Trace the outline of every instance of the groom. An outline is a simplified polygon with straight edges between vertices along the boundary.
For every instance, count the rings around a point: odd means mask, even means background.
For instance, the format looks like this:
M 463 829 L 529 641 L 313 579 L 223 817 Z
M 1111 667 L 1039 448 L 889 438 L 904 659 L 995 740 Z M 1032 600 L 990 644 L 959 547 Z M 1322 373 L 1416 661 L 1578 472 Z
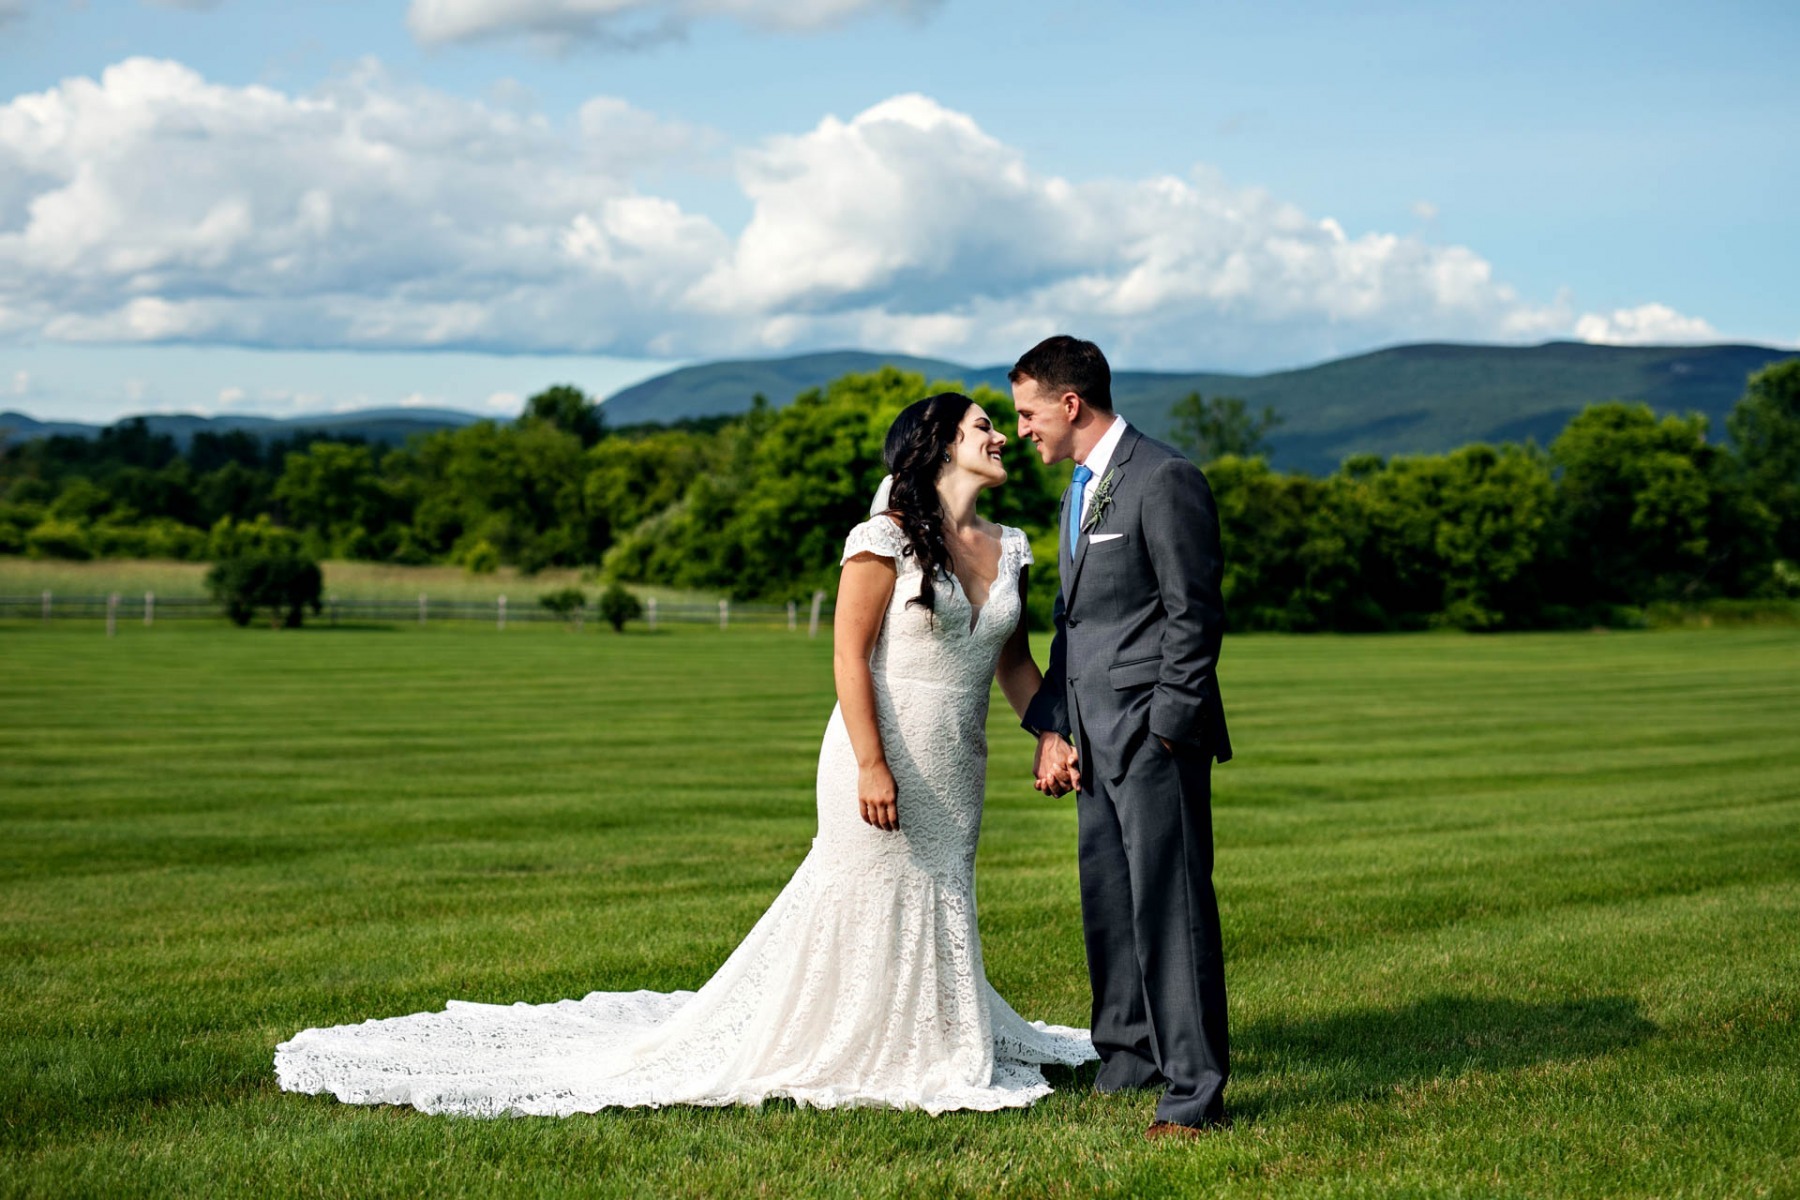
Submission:
M 1093 995 L 1092 1038 L 1102 1062 L 1095 1086 L 1101 1091 L 1162 1088 L 1149 1138 L 1184 1138 L 1225 1123 L 1222 1093 L 1228 1076 L 1226 997 L 1217 902 L 1211 880 L 1210 763 L 1229 759 L 1231 751 L 1215 673 L 1223 626 L 1222 561 L 1217 511 L 1204 474 L 1177 450 L 1141 435 L 1112 411 L 1109 364 L 1094 343 L 1058 335 L 1026 352 L 1009 374 L 1022 437 L 1032 440 L 1046 464 L 1073 458 L 1077 465 L 1061 509 L 1060 591 L 1048 672 L 1026 715 L 1026 727 L 1038 735 L 1037 787 L 1054 795 L 1076 788 L 1083 925 Z

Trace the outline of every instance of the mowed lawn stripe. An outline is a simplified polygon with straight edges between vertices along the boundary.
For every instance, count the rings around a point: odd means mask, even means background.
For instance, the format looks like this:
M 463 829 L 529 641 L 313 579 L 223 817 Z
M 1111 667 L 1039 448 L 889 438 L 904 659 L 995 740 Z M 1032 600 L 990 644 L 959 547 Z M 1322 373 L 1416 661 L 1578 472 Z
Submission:
M 124 622 L 111 642 L 94 622 L 0 625 L 0 1187 L 16 1194 L 152 1191 L 226 1194 L 1021 1194 L 1720 1196 L 1793 1193 L 1799 1185 L 1800 809 L 1800 633 L 1756 628 L 1643 634 L 1230 638 L 1221 671 L 1239 759 L 1214 771 L 1218 875 L 1231 977 L 1237 1128 L 1176 1153 L 1141 1142 L 1149 1100 L 1092 1095 L 1079 1072 L 1030 1112 L 951 1116 L 793 1109 L 608 1113 L 565 1121 L 459 1122 L 279 1093 L 268 1065 L 273 1045 L 302 1026 L 435 1008 L 448 998 L 542 1002 L 590 991 L 697 987 L 748 930 L 809 849 L 816 751 L 832 701 L 829 641 L 783 631 L 494 629 L 480 624 L 290 631 Z M 1086 1023 L 1072 804 L 1030 790 L 1027 739 L 996 696 L 979 888 L 990 978 L 1028 1016 Z

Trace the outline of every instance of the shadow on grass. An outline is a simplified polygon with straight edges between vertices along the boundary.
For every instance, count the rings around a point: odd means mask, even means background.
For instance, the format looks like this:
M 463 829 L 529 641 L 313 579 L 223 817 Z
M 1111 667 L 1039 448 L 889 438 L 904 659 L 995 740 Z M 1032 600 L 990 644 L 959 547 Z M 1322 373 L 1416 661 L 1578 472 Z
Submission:
M 1040 1069 L 1045 1079 L 1055 1091 L 1091 1091 L 1101 1065 L 1095 1061 L 1072 1068 L 1056 1064 L 1047 1064 Z
M 1279 1085 L 1232 1108 L 1237 1116 L 1250 1119 L 1278 1109 L 1323 1102 L 1392 1097 L 1398 1088 L 1475 1072 L 1509 1072 L 1545 1063 L 1598 1057 L 1643 1043 L 1659 1032 L 1634 998 L 1619 996 L 1541 1002 L 1443 995 L 1395 1008 L 1362 1009 L 1308 1020 L 1254 1022 L 1233 1037 L 1233 1065 L 1236 1078 L 1274 1077 Z
M 1233 1075 L 1239 1087 L 1227 1104 L 1235 1118 L 1249 1121 L 1282 1109 L 1349 1100 L 1392 1098 L 1397 1089 L 1474 1072 L 1507 1072 L 1549 1062 L 1596 1057 L 1643 1043 L 1659 1032 L 1636 1000 L 1618 995 L 1538 1004 L 1509 999 L 1437 996 L 1398 1008 L 1362 1009 L 1308 1020 L 1254 1022 L 1232 1035 Z M 1090 1091 L 1100 1064 L 1092 1063 L 1076 1068 L 1044 1067 L 1045 1078 L 1058 1091 Z M 1275 1085 L 1245 1097 L 1241 1085 L 1250 1080 Z

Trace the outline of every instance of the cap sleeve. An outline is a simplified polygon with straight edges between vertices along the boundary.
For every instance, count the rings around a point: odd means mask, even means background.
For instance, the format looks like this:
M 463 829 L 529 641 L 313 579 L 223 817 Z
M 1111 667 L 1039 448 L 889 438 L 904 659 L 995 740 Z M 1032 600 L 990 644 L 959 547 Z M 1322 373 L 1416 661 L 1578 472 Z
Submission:
M 905 539 L 894 521 L 886 515 L 878 515 L 852 528 L 847 538 L 840 561 L 840 565 L 859 553 L 871 553 L 878 556 L 898 560 L 901 556 Z
M 1012 541 L 1015 547 L 1016 567 L 1031 566 L 1034 562 L 1029 536 L 1021 529 L 1010 527 L 1004 527 L 1006 537 Z

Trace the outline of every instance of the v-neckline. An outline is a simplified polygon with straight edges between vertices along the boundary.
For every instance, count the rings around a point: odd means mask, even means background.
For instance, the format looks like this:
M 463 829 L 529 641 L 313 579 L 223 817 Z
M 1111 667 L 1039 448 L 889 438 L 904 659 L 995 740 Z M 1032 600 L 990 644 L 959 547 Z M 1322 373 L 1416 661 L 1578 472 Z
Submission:
M 976 631 L 986 610 L 992 603 L 994 589 L 998 586 L 1004 566 L 1006 533 L 1005 527 L 1000 527 L 1000 535 L 996 538 L 999 548 L 996 558 L 995 574 L 988 587 L 987 599 L 980 605 L 975 604 L 960 574 L 952 566 L 950 574 L 963 598 L 970 608 L 971 612 L 967 633 L 972 634 Z
M 958 590 L 972 611 L 966 633 L 972 634 L 976 631 L 986 610 L 991 605 L 993 587 L 998 585 L 998 571 L 994 583 L 990 585 L 988 602 L 978 605 L 974 604 L 960 578 L 951 570 L 951 576 Z

